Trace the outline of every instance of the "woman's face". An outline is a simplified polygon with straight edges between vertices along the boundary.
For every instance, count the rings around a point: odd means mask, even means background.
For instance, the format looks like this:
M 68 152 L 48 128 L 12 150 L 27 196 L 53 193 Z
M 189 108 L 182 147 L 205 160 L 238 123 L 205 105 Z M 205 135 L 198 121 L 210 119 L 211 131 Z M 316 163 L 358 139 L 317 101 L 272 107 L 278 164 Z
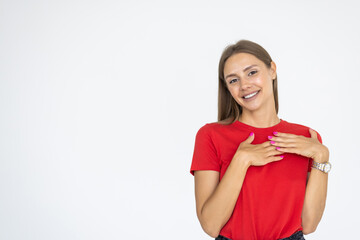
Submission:
M 251 54 L 245 53 L 236 53 L 226 60 L 224 68 L 224 76 L 227 87 L 235 101 L 243 108 L 243 111 L 254 111 L 262 108 L 268 110 L 275 107 L 273 91 L 273 80 L 276 76 L 276 66 L 274 62 L 271 63 L 271 67 L 270 69 L 260 60 Z

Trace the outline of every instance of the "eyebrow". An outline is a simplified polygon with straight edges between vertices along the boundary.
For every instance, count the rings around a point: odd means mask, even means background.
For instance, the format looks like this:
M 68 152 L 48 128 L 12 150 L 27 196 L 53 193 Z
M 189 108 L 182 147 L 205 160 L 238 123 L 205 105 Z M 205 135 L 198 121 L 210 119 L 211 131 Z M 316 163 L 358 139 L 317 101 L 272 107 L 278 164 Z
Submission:
M 243 69 L 243 73 L 244 72 L 253 67 L 258 66 L 256 65 L 249 65 L 251 66 L 247 66 L 247 67 Z M 237 74 L 236 73 L 232 73 L 228 75 L 224 78 L 227 79 L 229 77 L 237 76 Z

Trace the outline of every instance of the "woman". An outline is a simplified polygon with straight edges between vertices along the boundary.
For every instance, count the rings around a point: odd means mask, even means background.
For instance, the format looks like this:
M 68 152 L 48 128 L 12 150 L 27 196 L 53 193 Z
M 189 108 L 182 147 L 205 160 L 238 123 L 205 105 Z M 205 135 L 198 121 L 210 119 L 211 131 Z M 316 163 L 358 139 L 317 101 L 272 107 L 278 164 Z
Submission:
M 253 42 L 246 40 L 241 40 L 235 44 L 229 46 L 224 50 L 219 63 L 219 83 L 218 122 L 208 123 L 201 127 L 196 134 L 194 152 L 190 171 L 195 177 L 195 194 L 197 215 L 203 229 L 207 234 L 216 239 L 247 240 L 304 239 L 304 235 L 314 232 L 322 216 L 325 206 L 327 190 L 328 172 L 330 168 L 328 148 L 322 144 L 321 136 L 315 131 L 303 125 L 288 122 L 278 117 L 278 102 L 276 66 L 265 49 Z

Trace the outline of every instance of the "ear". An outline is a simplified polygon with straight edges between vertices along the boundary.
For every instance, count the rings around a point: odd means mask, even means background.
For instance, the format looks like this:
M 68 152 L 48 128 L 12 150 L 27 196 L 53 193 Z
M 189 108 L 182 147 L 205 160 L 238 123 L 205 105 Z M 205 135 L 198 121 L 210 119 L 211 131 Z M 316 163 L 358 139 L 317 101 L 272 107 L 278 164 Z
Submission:
M 277 75 L 276 72 L 276 65 L 274 61 L 272 61 L 271 64 L 271 73 L 272 79 L 275 79 Z

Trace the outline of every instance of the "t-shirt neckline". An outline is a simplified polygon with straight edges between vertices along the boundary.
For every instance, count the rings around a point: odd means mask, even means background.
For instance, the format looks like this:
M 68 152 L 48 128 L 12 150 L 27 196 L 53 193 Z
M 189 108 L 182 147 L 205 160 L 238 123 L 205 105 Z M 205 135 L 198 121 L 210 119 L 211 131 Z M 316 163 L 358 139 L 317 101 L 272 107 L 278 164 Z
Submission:
M 282 125 L 285 121 L 284 120 L 280 118 L 280 122 L 272 126 L 263 128 L 255 127 L 244 123 L 239 121 L 240 120 L 236 120 L 233 124 L 236 126 L 244 127 L 251 130 L 269 130 L 277 128 Z

